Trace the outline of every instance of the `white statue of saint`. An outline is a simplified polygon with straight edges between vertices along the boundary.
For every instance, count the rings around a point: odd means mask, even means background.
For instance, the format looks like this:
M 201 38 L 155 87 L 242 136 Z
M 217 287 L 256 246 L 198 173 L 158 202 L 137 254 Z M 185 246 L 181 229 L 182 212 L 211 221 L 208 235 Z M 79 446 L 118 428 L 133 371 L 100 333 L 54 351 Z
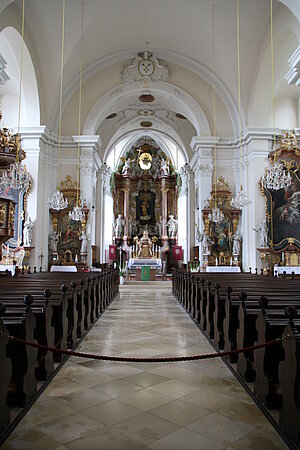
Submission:
M 31 242 L 32 242 L 33 232 L 32 233 L 34 222 L 30 219 L 32 218 L 28 217 L 24 224 L 23 237 L 23 245 L 26 246 L 30 246 Z
M 260 247 L 263 248 L 267 248 L 268 246 L 268 229 L 266 221 L 266 219 L 264 219 L 259 226 L 259 228 L 257 229 L 253 228 L 253 230 L 259 233 L 260 243 Z
M 202 254 L 204 255 L 208 255 L 210 254 L 210 250 L 209 247 L 214 243 L 208 236 L 205 231 L 204 232 L 200 234 L 200 239 L 202 250 Z
M 163 174 L 168 175 L 169 175 L 169 166 L 168 161 L 167 161 L 163 158 L 162 157 L 161 164 L 161 170 Z
M 236 231 L 232 238 L 233 242 L 233 247 L 232 251 L 233 255 L 239 255 L 241 250 L 241 236 L 240 236 L 238 231 Z
M 49 238 L 49 242 L 50 252 L 53 253 L 57 253 L 57 249 L 59 240 L 59 235 L 58 233 L 54 231 L 52 235 Z
M 117 238 L 121 238 L 123 235 L 123 231 L 124 221 L 121 214 L 119 214 L 115 222 L 115 237 Z
M 125 161 L 122 169 L 122 174 L 127 173 L 129 172 L 130 166 L 133 161 L 134 163 L 134 159 L 131 160 L 129 156 Z
M 178 220 L 174 219 L 174 215 L 170 215 L 169 218 L 169 219 L 166 225 L 168 228 L 169 239 L 170 238 L 175 238 L 176 236 L 176 231 Z
M 81 255 L 83 253 L 87 253 L 87 237 L 83 229 L 82 232 L 82 233 L 80 237 L 79 236 L 79 240 L 81 240 L 81 246 L 80 251 Z

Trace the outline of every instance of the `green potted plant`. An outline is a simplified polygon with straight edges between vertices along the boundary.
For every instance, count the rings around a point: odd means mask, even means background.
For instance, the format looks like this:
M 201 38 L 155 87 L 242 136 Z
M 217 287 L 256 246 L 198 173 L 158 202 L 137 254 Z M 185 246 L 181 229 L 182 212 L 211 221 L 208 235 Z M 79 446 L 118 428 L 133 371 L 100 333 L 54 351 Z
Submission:
M 119 267 L 120 284 L 121 285 L 123 285 L 125 281 L 125 279 L 126 267 L 127 266 L 123 265 Z

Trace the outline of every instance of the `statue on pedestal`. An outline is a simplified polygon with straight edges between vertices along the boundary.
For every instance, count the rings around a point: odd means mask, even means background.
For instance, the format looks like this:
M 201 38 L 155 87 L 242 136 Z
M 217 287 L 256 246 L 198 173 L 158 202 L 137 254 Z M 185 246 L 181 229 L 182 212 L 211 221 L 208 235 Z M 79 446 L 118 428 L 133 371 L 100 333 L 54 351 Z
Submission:
M 50 252 L 53 253 L 57 254 L 57 250 L 59 239 L 59 235 L 58 233 L 54 231 L 52 235 L 49 238 L 49 242 Z
M 81 240 L 81 245 L 80 252 L 81 254 L 86 253 L 87 253 L 87 237 L 83 229 L 82 232 L 82 233 L 80 237 L 79 236 L 79 240 Z
M 260 247 L 263 248 L 268 248 L 268 228 L 266 223 L 266 219 L 264 219 L 259 226 L 259 228 L 257 229 L 253 228 L 253 230 L 259 233 L 260 243 Z
M 34 225 L 34 223 L 29 216 L 28 219 L 25 221 L 23 233 L 23 245 L 26 246 L 30 246 L 32 241 L 33 234 L 32 230 Z
M 239 255 L 241 250 L 241 236 L 240 236 L 238 231 L 236 231 L 232 238 L 233 242 L 233 247 L 232 251 L 233 255 Z
M 169 218 L 169 219 L 166 225 L 168 228 L 168 230 L 169 238 L 173 239 L 176 238 L 176 232 L 178 220 L 174 219 L 174 215 L 170 215 Z
M 122 238 L 123 236 L 123 231 L 124 221 L 121 214 L 120 213 L 115 221 L 115 226 L 114 231 L 116 239 L 117 238 Z
M 202 250 L 202 254 L 205 255 L 210 255 L 210 246 L 214 243 L 207 235 L 205 231 L 204 232 L 200 234 L 200 241 Z

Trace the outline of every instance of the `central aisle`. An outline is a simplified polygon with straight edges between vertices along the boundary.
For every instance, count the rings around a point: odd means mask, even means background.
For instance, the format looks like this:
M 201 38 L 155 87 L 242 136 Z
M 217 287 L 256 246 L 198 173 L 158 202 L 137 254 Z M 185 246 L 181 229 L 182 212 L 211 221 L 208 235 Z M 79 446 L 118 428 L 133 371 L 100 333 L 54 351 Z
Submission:
M 71 357 L 63 367 L 4 445 L 3 450 L 20 448 L 37 449 L 117 450 L 154 449 L 160 450 L 261 449 L 282 449 L 286 447 L 262 414 L 221 360 L 178 363 L 152 363 L 142 364 L 101 362 Z M 131 284 L 121 287 L 120 295 L 106 311 L 79 347 L 79 351 L 99 354 L 148 357 L 191 355 L 211 352 L 212 348 L 192 321 L 184 312 L 171 295 L 171 282 L 138 285 Z

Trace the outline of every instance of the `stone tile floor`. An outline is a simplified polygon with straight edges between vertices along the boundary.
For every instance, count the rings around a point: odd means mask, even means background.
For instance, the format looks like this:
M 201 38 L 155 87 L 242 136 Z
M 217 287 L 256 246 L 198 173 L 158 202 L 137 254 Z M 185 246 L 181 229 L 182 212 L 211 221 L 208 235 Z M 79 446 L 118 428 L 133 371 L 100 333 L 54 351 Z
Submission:
M 87 450 L 130 450 L 155 449 L 159 450 L 278 449 L 287 448 L 263 415 L 223 362 L 218 359 L 179 363 L 125 363 L 103 362 L 72 357 L 67 362 L 17 427 L 3 446 L 3 450 L 19 449 L 56 450 L 70 449 Z M 78 351 L 110 355 L 160 357 L 209 353 L 213 350 L 199 330 L 174 299 L 171 293 L 171 282 L 153 284 L 125 285 L 120 288 L 120 295 L 106 311 L 81 344 Z

